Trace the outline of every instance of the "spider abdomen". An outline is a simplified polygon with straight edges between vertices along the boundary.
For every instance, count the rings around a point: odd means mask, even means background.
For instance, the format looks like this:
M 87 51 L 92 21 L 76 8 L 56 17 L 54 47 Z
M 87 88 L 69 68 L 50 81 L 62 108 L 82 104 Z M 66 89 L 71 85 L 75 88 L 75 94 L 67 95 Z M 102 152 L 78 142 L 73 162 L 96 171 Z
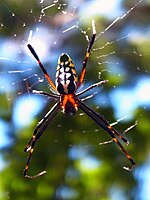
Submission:
M 77 74 L 73 63 L 71 57 L 70 59 L 69 55 L 62 53 L 64 54 L 61 54 L 58 60 L 58 64 L 56 74 L 56 85 L 57 91 L 61 94 L 71 94 L 75 92 L 77 87 Z

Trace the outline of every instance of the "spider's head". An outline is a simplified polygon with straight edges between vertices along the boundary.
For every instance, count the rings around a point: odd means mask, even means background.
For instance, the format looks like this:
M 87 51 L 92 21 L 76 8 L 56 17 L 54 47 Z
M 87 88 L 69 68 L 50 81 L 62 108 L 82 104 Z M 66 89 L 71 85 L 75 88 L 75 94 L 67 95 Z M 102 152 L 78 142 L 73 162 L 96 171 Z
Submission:
M 76 114 L 77 110 L 78 109 L 74 106 L 72 104 L 70 101 L 68 101 L 65 106 L 65 109 L 62 111 L 67 115 L 72 115 Z
M 77 111 L 79 106 L 78 100 L 76 99 L 75 94 L 68 94 L 66 95 L 61 95 L 60 103 L 60 107 L 63 113 L 68 115 L 72 115 L 76 114 Z

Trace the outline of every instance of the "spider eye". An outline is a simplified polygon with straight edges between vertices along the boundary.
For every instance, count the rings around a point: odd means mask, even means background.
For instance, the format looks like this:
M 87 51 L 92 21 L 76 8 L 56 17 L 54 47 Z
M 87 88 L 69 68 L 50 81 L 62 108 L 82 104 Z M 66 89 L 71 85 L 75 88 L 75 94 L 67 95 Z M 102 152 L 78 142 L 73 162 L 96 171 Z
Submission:
M 76 114 L 77 110 L 75 108 L 72 104 L 72 103 L 68 101 L 65 108 L 64 113 L 68 115 L 72 115 Z

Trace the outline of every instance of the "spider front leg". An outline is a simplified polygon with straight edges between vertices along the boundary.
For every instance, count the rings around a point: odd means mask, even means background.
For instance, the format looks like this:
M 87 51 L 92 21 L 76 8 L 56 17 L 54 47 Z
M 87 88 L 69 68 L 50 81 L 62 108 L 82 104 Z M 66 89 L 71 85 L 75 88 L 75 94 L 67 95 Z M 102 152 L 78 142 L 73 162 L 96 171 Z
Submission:
M 27 160 L 23 175 L 27 178 L 36 178 L 46 173 L 46 171 L 43 171 L 37 174 L 38 175 L 31 176 L 27 175 L 28 169 L 29 169 L 29 165 L 31 158 L 32 155 L 34 150 L 34 145 L 35 147 L 36 142 L 41 136 L 44 132 L 45 130 L 52 121 L 54 117 L 55 117 L 58 112 L 60 108 L 60 104 L 58 101 L 51 109 L 37 125 L 33 133 L 32 137 L 28 143 L 25 149 L 23 150 L 26 152 L 30 151 Z
M 120 134 L 117 130 L 112 127 L 109 123 L 103 116 L 96 112 L 88 106 L 85 104 L 84 103 L 84 108 L 85 106 L 87 110 L 88 110 L 95 115 L 96 115 L 96 117 L 104 123 L 111 131 L 119 137 L 122 141 L 128 145 L 129 145 L 129 141 Z
M 121 135 L 113 128 L 109 125 L 107 124 L 107 120 L 102 116 L 94 111 L 81 101 L 78 99 L 80 105 L 79 108 L 83 111 L 92 119 L 98 124 L 106 131 L 108 132 L 114 142 L 118 145 L 120 149 L 125 155 L 130 162 L 131 163 L 131 167 L 122 167 L 125 169 L 130 171 L 131 170 L 135 167 L 135 163 L 131 156 L 124 148 L 117 138 L 115 137 L 114 133 L 115 133 L 119 136 Z M 119 139 L 121 139 L 125 142 L 126 142 L 126 138 L 125 141 L 121 138 Z

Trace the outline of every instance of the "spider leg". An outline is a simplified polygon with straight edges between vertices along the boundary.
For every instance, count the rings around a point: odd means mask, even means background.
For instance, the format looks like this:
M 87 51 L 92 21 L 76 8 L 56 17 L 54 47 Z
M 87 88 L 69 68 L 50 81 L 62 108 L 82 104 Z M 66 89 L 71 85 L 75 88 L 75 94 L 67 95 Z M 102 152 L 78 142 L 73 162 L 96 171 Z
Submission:
M 33 90 L 32 89 L 32 93 L 46 96 L 52 97 L 57 99 L 60 98 L 60 95 L 55 94 L 51 93 L 50 94 L 43 91 Z
M 92 113 L 98 117 L 96 118 L 99 118 L 107 127 L 113 131 L 113 133 L 117 135 L 122 141 L 128 145 L 129 145 L 129 141 L 120 134 L 117 130 L 112 127 L 109 123 L 103 116 L 96 112 L 88 106 L 85 104 L 83 105 Z
M 23 150 L 26 152 L 29 151 L 31 147 L 31 143 L 35 138 L 35 136 L 39 130 L 42 126 L 49 118 L 50 117 L 52 116 L 53 118 L 53 112 L 55 115 L 55 111 L 57 113 L 59 107 L 59 103 L 57 103 L 49 110 L 51 111 L 48 111 L 44 117 L 39 121 L 35 129 L 34 130 L 33 134 L 30 140 L 26 146 L 27 147 Z
M 50 77 L 45 68 L 41 62 L 37 54 L 34 49 L 31 45 L 32 44 L 29 44 L 27 45 L 30 51 L 34 57 L 37 61 L 39 65 L 45 76 L 45 77 L 50 84 L 55 91 L 56 89 L 56 87 Z
M 85 57 L 83 63 L 83 65 L 79 81 L 77 87 L 78 88 L 82 83 L 85 75 L 86 69 L 86 65 L 89 58 L 90 52 L 95 40 L 96 36 L 95 22 L 96 21 L 92 20 L 92 25 L 93 33 L 89 41 L 88 46 Z
M 31 158 L 31 157 L 33 153 L 35 144 L 37 140 L 41 137 L 45 130 L 52 121 L 58 112 L 58 111 L 60 108 L 60 104 L 58 101 L 51 109 L 37 125 L 33 133 L 32 137 L 28 143 L 25 149 L 24 150 L 25 152 L 30 151 L 27 160 L 23 174 L 26 178 L 35 178 L 40 176 L 46 173 L 46 171 L 43 171 L 37 174 L 38 175 L 31 176 L 27 175 L 28 169 L 29 169 L 29 165 Z
M 76 94 L 76 96 L 77 96 L 81 95 L 94 88 L 103 84 L 107 83 L 108 81 L 109 80 L 104 80 L 99 82 L 98 82 L 91 85 L 87 88 Z
M 84 103 L 78 99 L 79 103 L 79 108 L 83 111 L 98 124 L 106 131 L 108 132 L 108 133 L 111 137 L 114 142 L 118 145 L 120 149 L 125 155 L 130 162 L 132 166 L 130 167 L 122 167 L 127 170 L 131 170 L 135 167 L 135 163 L 130 154 L 126 151 L 122 145 L 115 136 L 114 133 L 115 133 L 120 136 L 120 134 L 113 128 L 108 124 L 106 123 L 108 123 L 106 119 L 102 116 L 94 111 Z

